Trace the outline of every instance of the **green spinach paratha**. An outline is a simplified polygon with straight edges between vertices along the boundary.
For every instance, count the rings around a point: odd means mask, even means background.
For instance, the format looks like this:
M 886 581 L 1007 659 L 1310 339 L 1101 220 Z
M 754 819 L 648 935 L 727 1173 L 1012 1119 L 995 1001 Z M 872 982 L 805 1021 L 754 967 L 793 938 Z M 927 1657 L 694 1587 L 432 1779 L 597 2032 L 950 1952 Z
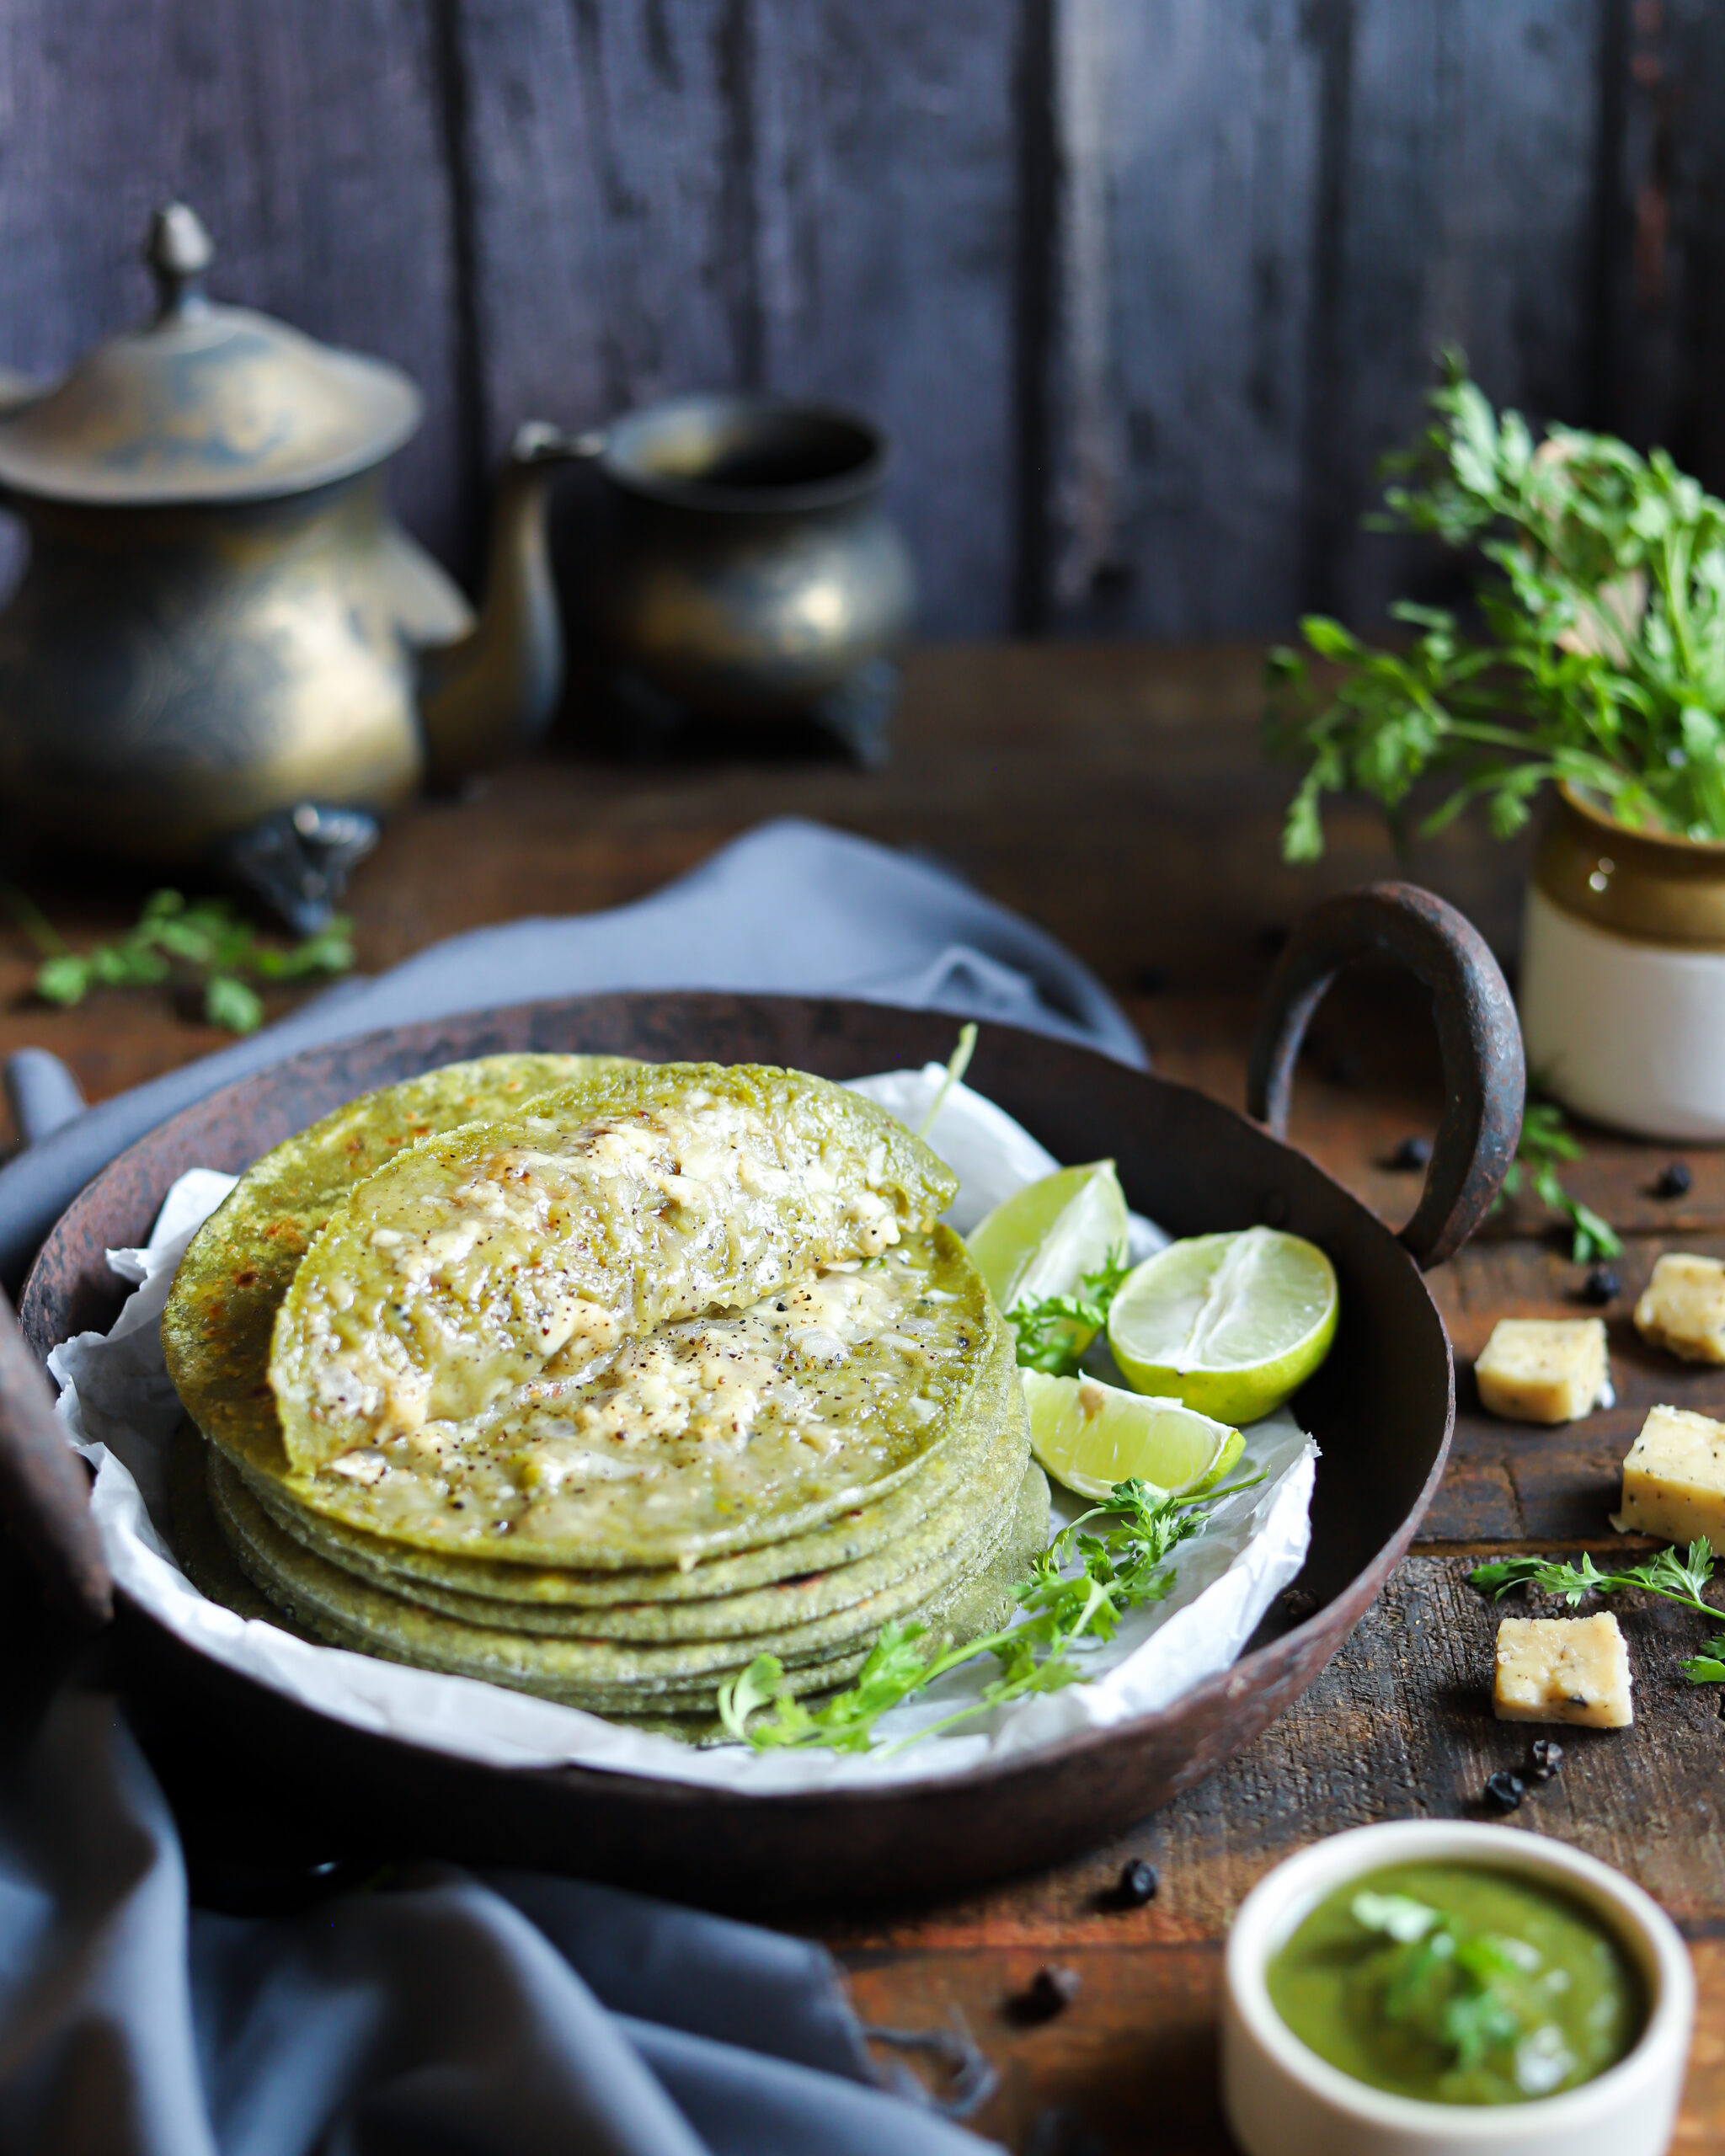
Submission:
M 615 1059 L 512 1055 L 450 1067 L 349 1105 L 258 1162 L 190 1246 L 162 1322 L 169 1369 L 211 1450 L 194 1499 L 177 1457 L 175 1501 L 202 1574 L 248 1611 L 259 1588 L 290 1627 L 327 1641 L 691 1735 L 710 1724 L 713 1685 L 766 1652 L 779 1657 L 798 1692 L 830 1690 L 854 1675 L 884 1623 L 909 1617 L 969 1637 L 1010 1614 L 1012 1586 L 1046 1534 L 1047 1485 L 1033 1466 L 1012 1338 L 959 1238 L 934 1224 L 957 1187 L 944 1164 L 874 1103 L 807 1074 L 753 1066 L 628 1065 Z

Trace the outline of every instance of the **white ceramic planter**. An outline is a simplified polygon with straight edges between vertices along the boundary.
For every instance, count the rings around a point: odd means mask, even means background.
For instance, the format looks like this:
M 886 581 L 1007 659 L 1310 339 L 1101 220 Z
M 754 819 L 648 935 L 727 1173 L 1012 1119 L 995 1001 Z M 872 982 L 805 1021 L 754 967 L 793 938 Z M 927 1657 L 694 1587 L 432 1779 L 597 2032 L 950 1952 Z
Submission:
M 1518 1002 L 1530 1078 L 1567 1107 L 1588 1118 L 1646 1137 L 1690 1141 L 1725 1140 L 1725 846 L 1629 832 L 1565 792 L 1539 851 L 1525 905 Z
M 1553 903 L 1535 883 L 1529 889 L 1524 918 L 1519 1006 L 1529 1069 L 1539 1084 L 1567 1107 L 1594 1120 L 1649 1137 L 1696 1141 L 1725 1139 L 1725 953 L 1674 947 L 1635 940 L 1594 926 Z
M 1520 1830 L 1462 1822 L 1408 1821 L 1369 1827 L 1330 1838 L 1290 1859 L 1260 1881 L 1238 1912 L 1226 1945 L 1221 2049 L 1222 2099 L 1229 2125 L 1246 2156 L 1663 2156 L 1670 2142 L 1685 2079 L 1694 2015 L 1694 1980 L 1688 1952 L 1674 1927 L 1648 1895 L 1610 1867 L 1550 1838 Z M 1634 1960 L 1646 1984 L 1649 2019 L 1635 2048 L 1613 2068 L 1574 2089 L 1522 2104 L 1474 2108 L 1423 2102 L 1377 2091 L 1328 2064 L 1295 2037 L 1273 2008 L 1264 1974 L 1268 1962 L 1312 1908 L 1347 1881 L 1389 1865 L 1435 1861 L 1500 1867 L 1562 1891 L 1608 1923 Z

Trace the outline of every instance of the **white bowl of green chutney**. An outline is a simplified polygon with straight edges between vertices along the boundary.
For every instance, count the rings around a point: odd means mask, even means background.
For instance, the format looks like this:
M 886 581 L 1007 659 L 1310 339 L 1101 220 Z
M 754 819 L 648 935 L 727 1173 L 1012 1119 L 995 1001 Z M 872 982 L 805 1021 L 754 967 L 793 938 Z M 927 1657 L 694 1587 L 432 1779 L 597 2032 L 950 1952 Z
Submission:
M 1664 2156 L 1672 2137 L 1688 2061 L 1696 1992 L 1689 1953 L 1674 1924 L 1645 1892 L 1607 1865 L 1530 1831 L 1462 1822 L 1407 1821 L 1367 1827 L 1327 1838 L 1283 1863 L 1254 1887 L 1235 1919 L 1226 1948 L 1221 2046 L 1222 2100 L 1231 2132 L 1247 2156 Z

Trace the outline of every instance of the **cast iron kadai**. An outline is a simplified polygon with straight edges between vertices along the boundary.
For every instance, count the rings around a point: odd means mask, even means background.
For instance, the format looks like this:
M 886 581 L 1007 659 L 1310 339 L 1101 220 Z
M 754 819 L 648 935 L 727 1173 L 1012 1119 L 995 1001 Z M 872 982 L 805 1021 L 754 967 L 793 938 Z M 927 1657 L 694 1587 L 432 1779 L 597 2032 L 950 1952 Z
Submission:
M 1405 1550 L 1441 1478 L 1454 1421 L 1454 1369 L 1445 1328 L 1419 1271 L 1453 1254 L 1490 1206 L 1518 1139 L 1525 1074 L 1509 990 L 1482 939 L 1457 912 L 1425 892 L 1392 883 L 1328 901 L 1298 927 L 1271 980 L 1249 1067 L 1251 1121 L 1197 1091 L 1028 1032 L 985 1025 L 971 1078 L 1065 1161 L 1114 1155 L 1130 1202 L 1178 1235 L 1268 1222 L 1314 1239 L 1336 1262 L 1343 1304 L 1334 1350 L 1295 1406 L 1322 1445 L 1304 1588 L 1319 1601 L 1315 1614 L 1284 1630 L 1273 1616 L 1242 1660 L 1162 1711 L 929 1784 L 756 1797 L 578 1768 L 499 1771 L 348 1727 L 216 1665 L 116 1596 L 116 1657 L 129 1710 L 182 1809 L 244 1820 L 257 1847 L 269 1817 L 291 1817 L 326 1856 L 427 1854 L 575 1871 L 702 1900 L 766 1905 L 950 1891 L 1049 1861 L 1139 1821 L 1250 1742 L 1306 1689 L 1346 1639 Z M 190 1107 L 118 1157 L 75 1201 L 47 1239 L 25 1287 L 20 1315 L 37 1355 L 72 1331 L 110 1322 L 125 1291 L 104 1267 L 106 1248 L 142 1244 L 168 1185 L 195 1164 L 235 1170 L 350 1097 L 448 1060 L 515 1049 L 611 1051 L 654 1059 L 761 1059 L 838 1077 L 948 1056 L 953 1019 L 864 1003 L 740 995 L 641 994 L 545 1001 L 367 1036 L 307 1052 Z M 1310 1015 L 1340 966 L 1372 950 L 1394 953 L 1432 992 L 1447 1102 L 1419 1208 L 1399 1238 L 1315 1164 L 1283 1142 L 1293 1065 Z M 5 1383 L 0 1497 L 65 1602 L 101 1617 L 107 1586 L 75 1486 L 41 1465 L 54 1433 L 33 1421 L 29 1391 Z

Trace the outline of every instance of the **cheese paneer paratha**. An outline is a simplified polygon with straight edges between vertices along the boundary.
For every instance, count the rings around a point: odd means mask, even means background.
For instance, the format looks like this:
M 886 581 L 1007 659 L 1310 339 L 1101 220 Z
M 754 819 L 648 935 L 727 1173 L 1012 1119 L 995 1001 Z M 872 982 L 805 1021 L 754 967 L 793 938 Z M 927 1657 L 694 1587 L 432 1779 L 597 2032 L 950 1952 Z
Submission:
M 809 1075 L 751 1065 L 644 1065 L 543 1101 L 497 1127 L 478 1123 L 423 1142 L 363 1182 L 331 1218 L 296 1272 L 276 1323 L 269 1369 L 288 1461 L 301 1473 L 442 1422 L 467 1432 L 520 1395 L 523 1406 L 592 1373 L 626 1345 L 676 1322 L 736 1308 L 889 1249 L 906 1230 L 929 1229 L 957 1191 L 956 1179 L 929 1150 L 873 1102 Z M 849 1308 L 836 1289 L 831 1312 L 811 1306 L 802 1326 L 816 1331 Z
M 451 1064 L 350 1102 L 276 1147 L 250 1167 L 223 1203 L 201 1226 L 180 1265 L 160 1326 L 168 1372 L 193 1420 L 209 1435 L 232 1424 L 254 1426 L 266 1396 L 270 1334 L 283 1298 L 312 1239 L 359 1182 L 420 1140 L 476 1120 L 511 1114 L 536 1096 L 563 1093 L 582 1077 L 624 1066 L 622 1058 L 521 1052 Z
M 959 1238 L 939 1229 L 909 1234 L 880 1257 L 852 1262 L 774 1292 L 743 1309 L 676 1321 L 623 1344 L 598 1369 L 516 1382 L 466 1422 L 436 1417 L 339 1456 L 314 1474 L 284 1473 L 280 1485 L 296 1503 L 401 1544 L 591 1570 L 687 1564 L 729 1550 L 758 1547 L 822 1525 L 867 1496 L 891 1489 L 955 1437 L 969 1411 L 1023 1417 L 1021 1401 L 1007 1408 L 984 1375 L 1001 1353 L 1006 1331 Z
M 949 1171 L 892 1117 L 853 1093 L 806 1075 L 755 1066 L 645 1065 L 603 1070 L 505 1123 L 428 1138 L 378 1170 L 334 1211 L 281 1305 L 268 1375 L 256 1361 L 256 1328 L 224 1329 L 222 1301 L 257 1270 L 244 1233 L 211 1234 L 251 1182 L 307 1184 L 297 1139 L 259 1166 L 188 1252 L 163 1324 L 172 1372 L 198 1424 L 251 1478 L 333 1523 L 432 1552 L 595 1572 L 693 1562 L 805 1534 L 885 1494 L 953 1436 L 1000 1328 L 985 1290 L 955 1237 L 927 1231 L 956 1187 Z
M 789 1571 L 770 1583 L 695 1599 L 645 1598 L 595 1606 L 546 1601 L 508 1602 L 402 1575 L 389 1566 L 354 1562 L 354 1549 L 322 1533 L 318 1516 L 283 1503 L 277 1492 L 248 1486 L 227 1459 L 211 1449 L 211 1488 L 225 1497 L 234 1486 L 316 1564 L 465 1624 L 556 1637 L 654 1643 L 761 1639 L 752 1652 L 781 1652 L 774 1641 L 823 1621 L 861 1633 L 917 1607 L 953 1577 L 980 1568 L 1001 1532 L 1029 1458 L 1028 1425 L 1015 1411 L 1019 1392 L 1008 1338 L 1003 1334 L 995 1363 L 976 1390 L 974 1444 L 965 1443 L 968 1474 L 960 1496 L 885 1551 L 819 1571 Z M 665 1567 L 668 1577 L 681 1582 L 710 1569 L 684 1574 Z
M 715 1681 L 770 1651 L 809 1692 L 847 1682 L 889 1619 L 940 1620 L 955 1637 L 1005 1615 L 1031 1514 L 1046 1533 L 1046 1484 L 1032 1466 L 1012 1339 L 960 1241 L 935 1224 L 955 1181 L 928 1149 L 873 1103 L 807 1075 L 753 1066 L 642 1065 L 545 1057 L 498 1059 L 434 1074 L 350 1107 L 259 1162 L 190 1248 L 163 1326 L 181 1395 L 214 1443 L 202 1511 L 245 1576 L 295 1629 L 414 1664 L 497 1681 L 610 1715 L 705 1717 Z
M 698 1565 L 595 1571 L 539 1566 L 415 1547 L 333 1519 L 300 1503 L 275 1479 L 235 1465 L 271 1518 L 316 1553 L 362 1577 L 432 1603 L 441 1591 L 519 1607 L 602 1610 L 633 1604 L 713 1606 L 725 1599 L 798 1582 L 810 1594 L 822 1580 L 836 1593 L 848 1591 L 848 1574 L 859 1566 L 871 1566 L 880 1584 L 900 1577 L 959 1537 L 976 1508 L 979 1476 L 1012 1422 L 1020 1390 L 1013 1371 L 1012 1399 L 980 1385 L 953 1432 L 912 1478 L 852 1505 L 823 1525 L 777 1542 L 703 1559 Z M 499 1623 L 528 1622 L 505 1609 L 496 1614 Z
M 949 1638 L 966 1637 L 1002 1623 L 1012 1608 L 1011 1588 L 1048 1534 L 1047 1481 L 1033 1462 L 1022 1469 L 983 1542 L 967 1563 L 927 1582 L 921 1596 L 883 1598 L 870 1609 L 745 1638 L 649 1645 L 552 1637 L 469 1624 L 400 1599 L 324 1563 L 275 1527 L 234 1476 L 213 1479 L 209 1494 L 240 1566 L 299 1629 L 384 1657 L 529 1691 L 597 1713 L 710 1710 L 715 1686 L 766 1652 L 777 1656 L 794 1692 L 830 1691 L 853 1677 L 889 1616 L 932 1624 Z

